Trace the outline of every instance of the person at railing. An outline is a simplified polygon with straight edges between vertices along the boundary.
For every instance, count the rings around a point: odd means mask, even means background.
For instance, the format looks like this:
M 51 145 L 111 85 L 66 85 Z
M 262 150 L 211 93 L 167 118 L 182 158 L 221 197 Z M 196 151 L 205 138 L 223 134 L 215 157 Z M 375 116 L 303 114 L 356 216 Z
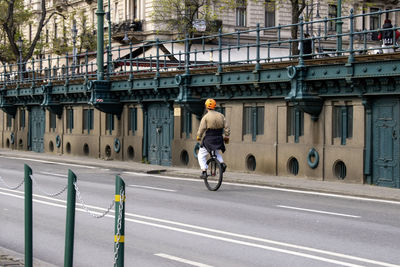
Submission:
M 312 59 L 312 50 L 313 44 L 312 39 L 311 39 L 309 34 L 307 33 L 304 34 L 303 45 L 303 59 L 307 60 L 308 59 Z M 299 52 L 301 48 L 300 46 L 300 42 L 298 46 Z
M 230 129 L 227 123 L 223 114 L 218 112 L 214 110 L 216 106 L 216 101 L 213 99 L 206 99 L 205 105 L 207 112 L 201 120 L 196 139 L 199 141 L 201 140 L 204 133 L 206 133 L 201 143 L 200 148 L 198 154 L 198 160 L 200 167 L 202 171 L 200 178 L 204 179 L 208 177 L 206 171 L 208 167 L 206 157 L 211 151 L 215 151 L 218 160 L 221 164 L 223 173 L 227 166 L 224 162 L 221 153 L 217 152 L 220 150 L 224 153 L 225 149 L 224 143 L 228 143 L 229 141 Z
M 380 32 L 378 36 L 378 40 L 382 40 L 382 49 L 383 53 L 392 53 L 394 52 L 397 45 L 397 40 L 400 36 L 400 32 L 397 30 L 393 30 L 393 26 L 390 19 L 386 19 L 384 22 L 383 29 L 387 29 Z M 395 37 L 394 35 L 395 32 Z

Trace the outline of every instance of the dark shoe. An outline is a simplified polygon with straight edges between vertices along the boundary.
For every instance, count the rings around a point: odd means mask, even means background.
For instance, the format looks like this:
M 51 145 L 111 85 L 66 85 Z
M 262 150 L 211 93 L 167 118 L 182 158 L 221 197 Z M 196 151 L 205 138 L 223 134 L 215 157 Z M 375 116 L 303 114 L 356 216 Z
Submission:
M 207 177 L 207 172 L 205 171 L 204 170 L 200 176 L 201 179 L 206 179 Z
M 228 166 L 224 163 L 221 163 L 222 172 L 226 172 L 225 171 L 227 167 Z

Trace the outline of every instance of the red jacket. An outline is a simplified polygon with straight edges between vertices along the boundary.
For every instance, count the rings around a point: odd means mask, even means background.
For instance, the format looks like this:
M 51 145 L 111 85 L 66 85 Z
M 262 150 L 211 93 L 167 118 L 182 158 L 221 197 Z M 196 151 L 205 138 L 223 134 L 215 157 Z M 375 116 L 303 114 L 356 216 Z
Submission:
M 396 34 L 395 38 L 396 42 L 397 40 L 400 36 L 400 32 L 397 30 L 396 29 Z M 379 33 L 378 38 L 378 40 L 381 40 L 382 38 L 382 33 Z

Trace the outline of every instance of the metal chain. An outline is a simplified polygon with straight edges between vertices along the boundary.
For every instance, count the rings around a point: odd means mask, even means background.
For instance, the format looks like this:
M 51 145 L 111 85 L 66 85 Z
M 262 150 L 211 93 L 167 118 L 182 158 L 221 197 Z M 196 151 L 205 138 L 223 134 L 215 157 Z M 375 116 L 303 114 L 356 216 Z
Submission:
M 117 224 L 117 239 L 115 243 L 114 244 L 114 265 L 112 266 L 116 266 L 116 263 L 118 259 L 118 255 L 120 236 L 120 232 L 122 225 L 122 218 L 123 206 L 123 202 L 125 198 L 123 188 L 122 190 L 121 188 L 120 193 L 119 212 Z
M 108 214 L 113 207 L 115 203 L 114 199 L 108 208 L 105 212 L 99 215 L 96 214 L 88 209 L 87 205 L 86 205 L 81 196 L 81 194 L 78 187 L 76 182 L 74 182 L 74 186 L 76 191 L 76 195 L 78 199 L 78 200 L 82 206 L 85 211 L 95 218 L 101 218 Z
M 17 186 L 13 187 L 7 184 L 4 179 L 0 176 L 0 182 L 1 182 L 8 188 L 12 190 L 15 190 L 22 186 L 23 182 L 24 184 L 24 179 L 22 179 L 22 180 Z
M 67 185 L 62 189 L 58 192 L 51 194 L 53 193 L 49 193 L 41 189 L 39 185 L 36 180 L 38 180 L 32 175 L 31 174 L 31 179 L 35 185 L 36 185 L 38 190 L 42 193 L 50 197 L 55 197 L 61 195 L 68 187 L 68 185 Z

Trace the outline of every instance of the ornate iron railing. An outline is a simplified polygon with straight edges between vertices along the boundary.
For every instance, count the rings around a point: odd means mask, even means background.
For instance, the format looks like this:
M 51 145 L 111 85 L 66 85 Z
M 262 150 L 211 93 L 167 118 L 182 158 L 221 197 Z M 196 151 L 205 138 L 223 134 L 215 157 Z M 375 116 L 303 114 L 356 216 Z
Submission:
M 162 41 L 157 39 L 150 42 L 139 44 L 132 44 L 108 50 L 104 53 L 105 65 L 104 71 L 106 79 L 127 74 L 132 78 L 136 73 L 153 72 L 158 76 L 161 72 L 172 71 L 184 71 L 189 74 L 191 69 L 214 67 L 221 72 L 226 65 L 255 64 L 256 68 L 262 63 L 288 61 L 297 61 L 297 64 L 303 65 L 305 57 L 312 58 L 346 56 L 349 62 L 353 61 L 356 54 L 374 53 L 382 51 L 381 42 L 371 41 L 371 35 L 380 33 L 383 29 L 365 30 L 356 30 L 355 21 L 373 16 L 387 17 L 397 13 L 400 9 L 395 9 L 354 15 L 352 9 L 349 16 L 305 22 L 301 17 L 299 23 L 266 28 L 258 26 L 254 29 L 229 33 L 220 33 L 212 35 L 174 40 Z M 2 64 L 0 76 L 0 87 L 5 88 L 12 85 L 21 84 L 30 84 L 34 86 L 41 83 L 65 82 L 82 79 L 86 80 L 95 79 L 97 70 L 96 59 L 96 52 L 87 52 L 76 55 L 67 54 L 63 56 L 33 59 L 15 64 Z M 340 34 L 330 31 L 328 26 L 333 23 L 346 25 L 346 29 Z M 304 54 L 303 44 L 308 40 L 312 42 L 312 54 Z M 291 39 L 288 34 L 293 27 L 298 27 L 298 39 Z M 314 29 L 309 38 L 304 37 L 305 29 Z M 276 34 L 274 38 L 262 36 L 266 32 Z M 299 54 L 293 54 L 293 46 L 299 46 Z M 392 30 L 394 35 L 399 27 L 395 26 L 387 30 Z M 398 44 L 394 43 L 392 47 L 386 48 L 395 50 Z

